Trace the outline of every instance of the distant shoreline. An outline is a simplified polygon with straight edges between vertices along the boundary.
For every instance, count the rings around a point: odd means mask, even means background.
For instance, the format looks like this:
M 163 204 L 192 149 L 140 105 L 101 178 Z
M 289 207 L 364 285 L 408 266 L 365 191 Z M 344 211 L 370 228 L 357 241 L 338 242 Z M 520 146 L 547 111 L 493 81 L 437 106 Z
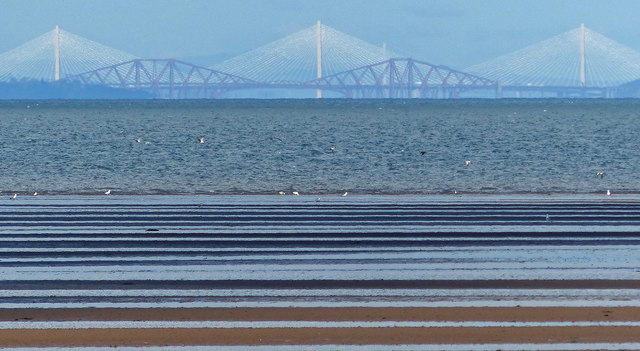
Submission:
M 0 202 L 5 195 L 8 199 L 17 194 L 16 200 L 53 200 L 78 198 L 79 199 L 126 199 L 131 198 L 164 199 L 181 199 L 196 198 L 200 199 L 235 200 L 241 199 L 251 201 L 258 201 L 262 199 L 281 199 L 282 201 L 296 199 L 302 202 L 317 201 L 333 201 L 337 199 L 341 201 L 348 201 L 355 198 L 361 201 L 376 201 L 384 199 L 400 202 L 407 201 L 425 201 L 429 202 L 446 201 L 466 202 L 481 201 L 502 201 L 529 202 L 533 203 L 554 201 L 581 202 L 640 202 L 640 192 L 614 192 L 609 196 L 602 192 L 592 193 L 461 193 L 454 194 L 450 193 L 356 193 L 349 192 L 348 196 L 342 196 L 342 193 L 306 193 L 302 192 L 298 195 L 294 195 L 289 192 L 282 194 L 275 192 L 253 193 L 141 193 L 123 192 L 113 189 L 109 195 L 98 192 L 62 193 L 39 193 L 35 196 L 30 192 L 0 191 Z

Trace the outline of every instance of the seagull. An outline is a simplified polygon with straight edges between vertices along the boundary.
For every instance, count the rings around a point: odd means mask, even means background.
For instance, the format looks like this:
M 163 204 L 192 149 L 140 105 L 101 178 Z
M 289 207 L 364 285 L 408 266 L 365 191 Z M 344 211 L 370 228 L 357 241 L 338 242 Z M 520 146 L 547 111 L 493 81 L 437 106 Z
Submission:
M 604 174 L 604 172 L 597 172 L 596 175 L 597 177 L 602 178 L 603 178 Z
M 38 192 L 35 192 L 34 191 L 33 196 L 37 196 L 38 194 Z
M 9 199 L 16 199 L 17 198 L 17 194 L 14 193 L 12 197 Z
M 340 196 L 345 197 L 348 195 L 348 192 L 346 191 Z
M 467 160 L 465 162 L 466 167 L 467 166 L 469 166 L 472 162 L 473 161 Z
M 200 137 L 197 139 L 199 143 L 203 144 L 204 142 L 204 137 Z
M 299 194 L 299 192 L 298 191 L 294 191 L 293 190 L 292 195 L 294 195 L 298 196 Z
M 140 143 L 142 139 L 141 138 L 137 138 L 136 141 L 136 143 Z
M 608 189 L 606 193 L 607 196 L 611 196 L 611 193 L 609 189 Z
M 284 195 L 287 194 L 283 191 L 279 191 L 278 194 L 280 195 Z
M 336 146 L 334 145 L 335 146 L 331 146 L 330 149 L 332 152 L 336 150 Z
M 108 195 L 112 194 L 111 193 L 111 189 L 109 189 L 103 194 Z

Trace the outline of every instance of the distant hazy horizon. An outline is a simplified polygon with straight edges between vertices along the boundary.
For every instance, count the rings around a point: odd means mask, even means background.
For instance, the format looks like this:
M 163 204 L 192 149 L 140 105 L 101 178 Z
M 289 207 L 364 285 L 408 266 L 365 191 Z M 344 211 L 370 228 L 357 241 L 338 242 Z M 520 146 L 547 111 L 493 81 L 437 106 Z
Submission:
M 376 45 L 386 44 L 388 48 L 404 56 L 461 69 L 506 54 L 578 27 L 582 23 L 594 30 L 640 52 L 640 38 L 636 34 L 640 26 L 634 14 L 640 13 L 640 2 L 631 0 L 611 2 L 591 0 L 581 1 L 523 0 L 519 1 L 501 0 L 472 1 L 468 0 L 400 0 L 391 2 L 378 0 L 316 1 L 282 0 L 267 1 L 251 0 L 236 2 L 217 0 L 174 1 L 170 0 L 55 1 L 37 0 L 31 1 L 5 0 L 0 13 L 0 29 L 4 34 L 0 40 L 0 53 L 5 52 L 51 30 L 57 25 L 70 32 L 143 58 L 167 58 L 188 59 L 202 65 L 212 64 L 243 53 L 313 25 L 318 20 L 338 30 Z

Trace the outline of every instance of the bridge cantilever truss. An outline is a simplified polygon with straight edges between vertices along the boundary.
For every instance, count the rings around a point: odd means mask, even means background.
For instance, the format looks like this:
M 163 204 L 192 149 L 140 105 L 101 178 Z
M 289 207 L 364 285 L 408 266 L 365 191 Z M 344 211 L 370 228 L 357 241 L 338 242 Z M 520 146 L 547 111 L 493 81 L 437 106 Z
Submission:
M 105 67 L 69 77 L 70 80 L 80 81 L 86 85 L 98 85 L 116 88 L 143 90 L 161 98 L 215 98 L 226 91 L 254 87 L 260 83 L 249 79 L 173 59 L 136 59 Z
M 494 89 L 498 86 L 494 81 L 464 72 L 411 59 L 401 58 L 395 58 L 305 82 L 285 81 L 260 82 L 238 76 L 172 59 L 136 59 L 69 77 L 68 79 L 79 81 L 86 85 L 98 85 L 119 88 L 146 91 L 160 98 L 217 98 L 229 91 L 256 89 L 314 89 L 335 91 L 349 98 L 456 98 L 462 92 L 474 89 Z
M 408 58 L 393 58 L 388 60 L 309 81 L 304 84 L 317 89 L 322 89 L 338 91 L 351 98 L 450 98 L 457 97 L 459 93 L 474 89 L 496 89 L 497 85 L 495 81 L 453 69 L 443 66 L 438 66 Z

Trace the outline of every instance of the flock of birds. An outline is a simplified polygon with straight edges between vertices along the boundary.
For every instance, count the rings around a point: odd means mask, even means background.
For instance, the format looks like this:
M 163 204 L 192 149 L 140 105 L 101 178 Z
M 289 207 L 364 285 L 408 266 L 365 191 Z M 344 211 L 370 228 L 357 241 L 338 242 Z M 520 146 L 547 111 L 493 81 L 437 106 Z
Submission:
M 596 177 L 601 178 L 605 177 L 604 176 L 604 172 L 600 171 L 599 171 L 597 172 L 596 173 Z M 465 160 L 465 166 L 470 166 L 473 162 L 470 160 Z M 296 196 L 301 194 L 297 191 L 293 191 L 291 194 Z M 607 189 L 606 194 L 607 196 L 611 196 L 611 192 L 610 189 Z M 282 191 L 278 191 L 278 195 L 286 195 L 286 192 Z M 331 146 L 330 149 L 332 152 L 336 150 L 336 146 Z M 349 194 L 348 193 L 347 191 L 346 191 L 340 196 L 345 197 Z M 421 155 L 423 155 L 427 152 L 424 151 L 420 151 Z M 458 194 L 457 190 L 454 190 L 454 194 Z M 547 214 L 547 216 L 547 222 L 549 219 Z
M 204 144 L 206 138 L 202 137 L 198 137 L 196 141 L 200 144 Z M 595 176 L 599 178 L 604 178 L 604 172 L 598 171 Z M 473 162 L 470 160 L 464 160 L 465 166 L 470 166 Z M 336 147 L 337 146 L 333 145 L 329 148 L 331 152 L 336 152 Z M 297 191 L 292 191 L 291 194 L 295 196 L 299 196 L 301 194 Z M 104 195 L 111 195 L 111 189 L 109 189 L 104 192 Z M 9 199 L 17 199 L 17 193 L 14 193 Z M 141 143 L 143 138 L 138 137 L 135 141 L 137 143 Z M 346 190 L 340 197 L 344 197 L 348 196 L 348 192 Z M 606 196 L 611 196 L 611 192 L 609 188 L 606 192 Z M 286 192 L 282 191 L 278 191 L 278 195 L 286 195 Z M 420 151 L 420 155 L 425 155 L 427 151 Z M 35 192 L 31 195 L 37 196 L 39 192 Z M 454 189 L 454 195 L 459 193 Z M 547 216 L 547 220 L 549 220 L 548 215 Z

